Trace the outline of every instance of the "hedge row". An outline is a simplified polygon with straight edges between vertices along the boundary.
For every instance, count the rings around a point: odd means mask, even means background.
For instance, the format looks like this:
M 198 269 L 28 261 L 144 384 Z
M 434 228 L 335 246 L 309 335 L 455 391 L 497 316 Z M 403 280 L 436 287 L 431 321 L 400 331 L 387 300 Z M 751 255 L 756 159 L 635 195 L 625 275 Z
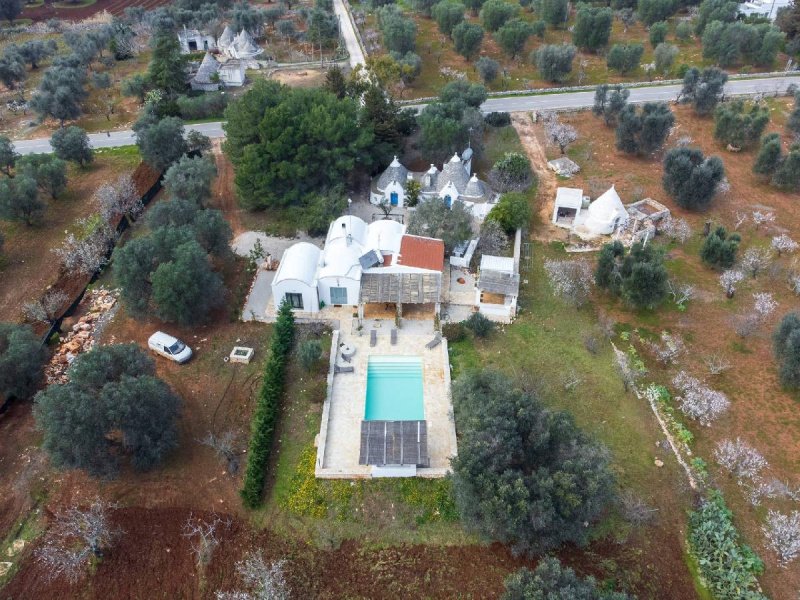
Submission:
M 265 366 L 264 376 L 251 426 L 251 436 L 248 453 L 248 462 L 240 495 L 247 508 L 256 508 L 261 503 L 267 467 L 272 446 L 274 431 L 284 386 L 285 368 L 294 335 L 294 319 L 289 305 L 285 301 L 280 308 L 270 346 L 270 355 Z

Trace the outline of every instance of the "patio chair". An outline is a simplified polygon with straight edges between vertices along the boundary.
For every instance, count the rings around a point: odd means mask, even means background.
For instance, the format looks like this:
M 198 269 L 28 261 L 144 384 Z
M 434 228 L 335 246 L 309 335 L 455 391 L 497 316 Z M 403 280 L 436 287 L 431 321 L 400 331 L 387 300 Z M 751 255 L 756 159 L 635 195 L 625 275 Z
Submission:
M 437 346 L 441 343 L 441 333 L 437 332 L 432 340 L 426 344 L 426 348 L 428 349 L 432 349 Z
M 351 357 L 346 355 L 343 353 L 341 353 L 341 357 L 344 362 L 349 363 L 350 363 L 352 359 Z
M 391 345 L 396 345 L 398 332 L 396 328 L 391 329 Z
M 375 329 L 370 330 L 370 345 L 371 347 L 375 347 L 377 343 L 377 333 Z

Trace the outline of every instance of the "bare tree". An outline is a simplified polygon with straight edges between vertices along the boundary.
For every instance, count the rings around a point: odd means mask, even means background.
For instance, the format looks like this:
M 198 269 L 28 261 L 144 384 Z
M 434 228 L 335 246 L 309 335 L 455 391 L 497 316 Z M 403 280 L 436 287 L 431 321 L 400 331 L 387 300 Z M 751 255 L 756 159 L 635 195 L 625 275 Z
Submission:
M 100 186 L 94 194 L 102 217 L 107 223 L 114 224 L 119 217 L 124 216 L 130 223 L 140 215 L 144 208 L 141 198 L 137 192 L 130 173 L 120 176 L 116 181 Z
M 753 334 L 758 329 L 760 322 L 759 315 L 754 312 L 750 312 L 745 314 L 736 316 L 734 320 L 734 329 L 738 336 L 742 338 L 746 338 Z
M 192 553 L 194 554 L 198 569 L 203 569 L 210 561 L 216 548 L 219 544 L 219 530 L 223 525 L 227 530 L 231 524 L 230 519 L 224 520 L 214 513 L 213 518 L 210 522 L 190 515 L 183 528 L 183 536 L 189 538 L 191 542 Z
M 785 253 L 787 254 L 795 252 L 800 245 L 785 233 L 772 238 L 771 244 L 771 248 L 777 253 L 778 257 Z
M 201 444 L 212 448 L 220 459 L 226 462 L 227 472 L 232 475 L 238 473 L 239 463 L 239 453 L 236 447 L 236 435 L 234 431 L 227 431 L 218 436 L 209 431 L 204 438 L 198 440 Z
M 687 302 L 695 297 L 695 287 L 690 284 L 679 284 L 669 279 L 668 284 L 668 288 L 669 292 L 672 297 L 675 304 L 683 310 Z
M 730 402 L 724 393 L 711 389 L 696 378 L 689 375 L 685 372 L 681 371 L 673 378 L 672 382 L 681 395 L 677 397 L 681 411 L 688 416 L 705 426 L 709 425 L 730 407 Z
M 50 323 L 57 317 L 59 312 L 69 299 L 66 293 L 60 290 L 49 290 L 43 297 L 38 300 L 23 304 L 23 314 L 26 320 L 34 322 L 39 322 Z
M 551 285 L 555 294 L 565 300 L 577 306 L 581 306 L 587 301 L 590 294 L 593 281 L 593 272 L 590 264 L 585 260 L 546 260 L 544 265 Z
M 787 484 L 775 478 L 766 479 L 758 476 L 751 482 L 744 483 L 745 494 L 749 502 L 754 506 L 760 506 L 763 499 L 792 498 L 792 491 Z
M 657 508 L 652 508 L 630 489 L 626 489 L 619 494 L 619 503 L 622 514 L 627 521 L 638 527 L 651 523 L 654 519 Z
M 746 250 L 741 260 L 740 265 L 742 270 L 754 278 L 768 266 L 770 262 L 770 254 L 768 250 L 763 248 L 751 247 Z
M 649 341 L 644 342 L 652 350 L 657 360 L 664 365 L 674 364 L 679 356 L 685 352 L 686 348 L 684 341 L 680 336 L 671 334 L 663 330 L 661 335 L 661 339 L 660 343 Z
M 646 374 L 646 370 L 639 367 L 626 352 L 619 350 L 612 342 L 612 347 L 614 351 L 614 365 L 621 379 L 626 392 L 635 389 L 636 383 Z
M 704 361 L 711 375 L 719 375 L 730 368 L 731 364 L 729 360 L 723 356 L 715 354 L 704 357 Z
M 106 223 L 96 225 L 86 236 L 78 238 L 74 233 L 69 233 L 60 247 L 52 249 L 61 261 L 63 267 L 68 273 L 88 275 L 93 274 L 106 263 L 106 255 L 115 236 L 115 231 Z M 88 221 L 82 220 L 78 224 L 89 228 Z
M 97 499 L 86 509 L 72 507 L 56 513 L 54 520 L 47 532 L 44 543 L 36 552 L 36 559 L 45 566 L 45 574 L 50 580 L 65 576 L 73 584 L 85 574 L 87 566 L 91 558 L 102 559 L 105 550 L 123 533 L 109 523 L 108 512 L 116 506 Z
M 485 220 L 481 227 L 480 234 L 477 246 L 477 250 L 480 254 L 499 255 L 503 253 L 509 246 L 509 239 L 502 227 L 497 221 L 491 220 Z
M 774 223 L 776 219 L 775 214 L 769 211 L 763 212 L 757 210 L 753 211 L 751 216 L 757 231 L 760 227 L 760 226 L 765 224 Z
M 287 561 L 283 559 L 267 564 L 260 551 L 251 554 L 244 560 L 238 563 L 236 569 L 243 581 L 245 591 L 217 592 L 216 596 L 217 600 L 289 600 L 290 594 L 285 572 Z
M 746 480 L 755 480 L 763 469 L 769 466 L 765 458 L 754 448 L 739 438 L 734 441 L 727 439 L 721 440 L 717 445 L 714 455 L 718 464 L 732 474 L 740 485 Z
M 672 241 L 676 241 L 681 244 L 686 243 L 691 237 L 692 231 L 690 226 L 686 219 L 669 216 L 659 226 L 659 231 L 671 239 Z
M 768 546 L 778 555 L 779 563 L 783 568 L 791 562 L 800 554 L 800 511 L 794 511 L 790 514 L 786 515 L 770 509 L 766 523 L 762 529 L 766 537 Z
M 748 214 L 744 212 L 736 211 L 736 222 L 734 226 L 734 230 L 738 230 L 740 226 L 748 220 L 749 216 Z
M 568 146 L 579 138 L 578 133 L 576 129 L 570 125 L 566 124 L 560 122 L 557 115 L 552 112 L 544 114 L 544 126 L 545 134 L 549 142 L 558 146 L 563 156 Z
M 778 306 L 778 302 L 774 300 L 772 292 L 753 293 L 754 303 L 753 312 L 757 315 L 760 321 L 766 320 L 775 310 Z
M 727 298 L 733 298 L 735 294 L 737 284 L 741 282 L 744 278 L 744 274 L 740 271 L 736 270 L 725 270 L 720 276 L 719 280 Z
M 800 295 L 800 274 L 792 274 L 789 278 L 789 285 L 791 290 L 796 294 Z

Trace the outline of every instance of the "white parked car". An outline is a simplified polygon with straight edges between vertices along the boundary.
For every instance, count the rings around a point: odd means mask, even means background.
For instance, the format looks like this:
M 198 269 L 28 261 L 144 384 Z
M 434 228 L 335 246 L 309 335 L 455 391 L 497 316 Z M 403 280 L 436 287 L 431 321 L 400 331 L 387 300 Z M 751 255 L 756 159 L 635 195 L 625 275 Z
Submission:
M 192 355 L 191 348 L 176 338 L 158 330 L 149 337 L 148 344 L 149 348 L 156 353 L 180 364 L 184 363 L 190 359 Z

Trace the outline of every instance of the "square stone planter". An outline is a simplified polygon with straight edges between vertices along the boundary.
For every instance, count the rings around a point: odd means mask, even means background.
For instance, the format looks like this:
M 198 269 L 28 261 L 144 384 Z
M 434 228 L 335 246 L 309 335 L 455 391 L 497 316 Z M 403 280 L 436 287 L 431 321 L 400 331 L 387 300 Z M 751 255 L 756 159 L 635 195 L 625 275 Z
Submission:
M 252 348 L 236 346 L 233 349 L 229 357 L 231 363 L 240 363 L 249 364 L 252 358 L 254 353 L 254 349 Z

